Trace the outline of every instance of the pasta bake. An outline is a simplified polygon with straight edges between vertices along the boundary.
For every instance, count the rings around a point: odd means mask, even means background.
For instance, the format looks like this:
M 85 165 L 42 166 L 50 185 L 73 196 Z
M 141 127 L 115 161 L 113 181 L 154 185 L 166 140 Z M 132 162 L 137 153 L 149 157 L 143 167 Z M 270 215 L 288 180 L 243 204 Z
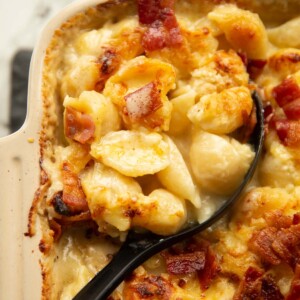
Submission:
M 72 299 L 85 284 L 108 263 L 124 241 L 129 230 L 167 236 L 182 230 L 188 223 L 205 221 L 238 188 L 252 161 L 254 153 L 248 141 L 256 123 L 256 113 L 251 94 L 255 91 L 260 94 L 264 105 L 266 138 L 263 156 L 251 184 L 238 205 L 231 214 L 204 232 L 156 255 L 134 271 L 110 296 L 110 300 L 159 299 L 183 300 L 196 299 L 300 299 L 300 175 L 299 158 L 300 136 L 300 39 L 297 29 L 300 25 L 299 4 L 277 1 L 275 6 L 263 1 L 129 0 L 103 1 L 72 17 L 56 30 L 46 52 L 44 61 L 42 94 L 44 113 L 40 142 L 41 160 L 40 185 L 31 208 L 28 235 L 34 235 L 36 216 L 41 220 L 43 237 L 40 243 L 43 284 L 42 299 Z

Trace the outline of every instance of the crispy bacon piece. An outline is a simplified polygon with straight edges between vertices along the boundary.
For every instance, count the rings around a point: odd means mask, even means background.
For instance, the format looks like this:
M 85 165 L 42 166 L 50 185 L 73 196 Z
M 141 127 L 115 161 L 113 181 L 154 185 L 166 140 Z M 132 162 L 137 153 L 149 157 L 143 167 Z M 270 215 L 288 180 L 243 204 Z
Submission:
M 300 213 L 296 213 L 295 215 L 294 213 L 293 220 L 293 224 L 295 225 L 300 224 Z
M 170 282 L 166 279 L 160 276 L 150 275 L 134 275 L 129 278 L 125 282 L 123 293 L 124 300 L 146 300 L 144 299 L 152 300 L 159 299 L 163 300 L 167 300 L 171 299 L 172 292 L 174 288 Z
M 163 14 L 165 9 L 173 9 L 174 5 L 174 0 L 138 0 L 138 8 L 139 22 L 142 24 L 146 25 L 150 25 L 155 22 L 155 21 L 160 20 L 163 18 Z
M 297 99 L 283 106 L 283 111 L 284 109 L 285 114 L 289 120 L 299 120 L 300 118 L 300 98 Z
M 179 275 L 192 273 L 194 272 L 203 270 L 205 265 L 205 255 L 204 251 L 196 251 L 192 253 L 182 253 L 182 254 L 166 256 L 166 261 L 167 269 L 170 274 Z
M 280 118 L 280 120 L 273 115 L 268 124 L 270 128 L 271 127 L 275 128 L 276 131 L 279 138 L 285 146 L 296 147 L 300 145 L 300 88 L 295 79 L 293 78 L 286 78 L 282 83 L 277 86 L 273 89 L 272 94 L 277 103 L 283 110 L 287 118 L 287 119 Z
M 270 275 L 264 275 L 262 271 L 253 267 L 249 267 L 245 273 L 244 277 L 239 286 L 233 298 L 233 300 L 275 300 L 283 300 L 284 298 L 281 293 L 279 288 L 273 279 Z
M 277 86 L 273 88 L 272 94 L 274 98 L 279 106 L 284 108 L 285 105 L 295 100 L 300 98 L 300 89 L 297 83 L 294 78 L 286 78 Z
M 245 271 L 244 277 L 239 286 L 233 298 L 233 300 L 243 300 L 260 299 L 261 290 L 262 282 L 261 278 L 263 274 L 263 272 L 253 267 L 249 267 L 246 272 Z
M 257 59 L 249 59 L 247 62 L 247 71 L 249 74 L 251 79 L 255 79 L 261 73 L 267 62 L 267 60 Z
M 82 144 L 84 144 L 88 143 L 92 141 L 94 137 L 95 127 L 95 125 L 92 119 L 89 115 L 82 113 L 71 107 L 66 107 L 65 114 L 65 135 L 69 138 L 74 140 Z
M 292 216 L 288 216 L 283 214 L 281 210 L 277 210 L 269 213 L 266 213 L 265 218 L 268 225 L 269 226 L 274 227 L 278 229 L 283 228 L 289 228 L 293 223 L 294 225 L 293 221 L 294 217 Z
M 148 28 L 144 34 L 142 41 L 142 44 L 145 50 L 150 51 L 160 50 L 165 47 L 179 47 L 182 43 L 183 39 L 173 10 L 174 4 L 174 0 L 138 0 L 138 6 L 139 20 L 141 24 L 148 25 Z
M 151 114 L 157 110 L 162 106 L 162 102 L 160 96 L 160 91 L 157 86 L 156 82 L 152 82 L 135 91 L 125 96 L 126 106 L 124 110 L 124 113 L 129 116 L 132 121 L 138 120 Z
M 272 265 L 277 265 L 283 262 L 288 263 L 293 269 L 300 260 L 300 224 L 293 225 L 293 224 L 286 228 L 268 227 L 254 233 L 252 237 L 249 242 L 249 245 L 252 251 L 254 251 L 263 261 Z
M 197 272 L 199 281 L 202 288 L 203 289 L 208 289 L 212 281 L 220 270 L 220 268 L 217 261 L 216 256 L 211 248 L 208 243 L 208 242 L 205 241 L 203 245 L 205 248 L 205 264 L 204 269 Z
M 274 280 L 270 275 L 267 275 L 262 278 L 261 294 L 261 298 L 264 300 L 284 300 L 284 297 L 281 292 L 279 288 Z
M 198 278 L 202 289 L 207 289 L 219 270 L 219 267 L 215 255 L 210 247 L 209 242 L 202 240 L 198 241 L 194 240 L 189 241 L 184 247 L 173 247 L 167 251 L 162 254 L 166 261 L 167 271 L 171 274 L 182 275 L 197 272 Z
M 278 136 L 281 141 L 285 146 L 294 147 L 299 146 L 300 144 L 300 119 L 299 121 L 283 119 L 279 119 L 274 121 L 274 126 L 276 130 Z
M 293 280 L 291 284 L 290 290 L 286 297 L 286 300 L 295 300 L 300 299 L 300 266 L 298 263 L 295 269 L 295 274 Z
M 266 262 L 267 262 L 273 265 L 278 265 L 281 261 L 273 250 L 272 248 L 272 244 L 276 237 L 277 229 L 274 227 L 267 227 L 260 231 L 254 233 L 250 241 L 249 240 L 250 248 Z
M 62 170 L 63 186 L 63 191 L 62 200 L 65 205 L 69 208 L 72 214 L 77 214 L 89 210 L 85 195 L 82 189 L 81 185 L 80 180 L 76 174 L 72 172 L 71 168 L 70 167 L 67 163 L 64 163 L 63 166 Z

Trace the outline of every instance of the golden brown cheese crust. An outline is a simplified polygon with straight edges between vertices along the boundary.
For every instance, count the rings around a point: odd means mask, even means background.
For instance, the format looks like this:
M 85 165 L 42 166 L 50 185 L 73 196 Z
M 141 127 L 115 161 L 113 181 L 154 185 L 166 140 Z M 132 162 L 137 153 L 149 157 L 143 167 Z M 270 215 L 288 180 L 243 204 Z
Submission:
M 194 179 L 200 187 L 206 186 L 212 191 L 217 183 L 221 195 L 231 192 L 236 183 L 229 188 L 227 183 L 214 182 L 215 178 L 223 178 L 216 167 L 197 174 L 204 161 L 198 160 L 199 152 L 187 155 L 186 145 L 192 142 L 194 149 L 202 148 L 205 154 L 204 141 L 211 139 L 210 148 L 219 149 L 220 140 L 211 138 L 211 134 L 226 134 L 248 123 L 252 106 L 244 57 L 248 58 L 248 65 L 258 66 L 259 72 L 251 77 L 258 83 L 277 118 L 286 116 L 274 96 L 273 89 L 288 77 L 293 76 L 299 85 L 299 49 L 278 43 L 274 37 L 275 28 L 265 31 L 265 23 L 273 11 L 282 10 L 279 4 L 266 9 L 260 1 L 237 1 L 238 6 L 256 10 L 259 15 L 237 8 L 236 4 L 224 5 L 228 1 L 176 2 L 176 14 L 183 38 L 179 50 L 168 47 L 156 51 L 145 50 L 146 57 L 135 65 L 134 59 L 144 53 L 141 42 L 146 26 L 139 26 L 135 13 L 135 3 L 130 1 L 109 1 L 73 17 L 56 30 L 45 56 L 42 87 L 44 107 L 44 115 L 40 142 L 41 154 L 41 184 L 31 209 L 28 235 L 34 235 L 34 219 L 37 213 L 41 215 L 43 238 L 39 246 L 45 257 L 41 263 L 43 279 L 43 299 L 71 299 L 86 282 L 109 261 L 119 246 L 98 233 L 94 218 L 100 230 L 112 236 L 120 236 L 120 230 L 127 230 L 132 223 L 153 230 L 161 230 L 160 220 L 147 215 L 148 208 L 129 208 L 110 216 L 111 207 L 98 198 L 88 195 L 87 202 L 92 214 L 86 210 L 86 203 L 78 180 L 87 176 L 86 191 L 93 178 L 87 173 L 81 177 L 81 170 L 94 168 L 91 160 L 97 159 L 108 163 L 109 157 L 104 150 L 89 153 L 89 143 L 112 131 L 138 129 L 141 125 L 156 132 L 169 132 L 174 141 L 164 138 L 164 147 L 174 149 L 170 167 L 160 171 L 155 179 L 151 179 L 150 189 L 141 197 L 141 185 L 144 192 L 143 179 L 131 182 L 130 201 L 136 197 L 155 210 L 159 199 L 166 199 L 162 210 L 169 211 L 167 202 L 177 201 L 178 229 L 187 216 L 182 199 L 187 199 L 197 208 L 201 202 L 195 195 L 200 192 L 193 185 Z M 276 119 L 270 117 L 264 155 L 252 188 L 236 210 L 233 217 L 200 236 L 209 242 L 215 271 L 206 285 L 200 274 L 206 264 L 198 265 L 205 255 L 194 248 L 194 254 L 177 253 L 172 261 L 187 266 L 191 272 L 172 274 L 165 256 L 157 255 L 135 271 L 133 275 L 112 294 L 111 299 L 242 299 L 255 295 L 260 299 L 297 299 L 298 277 L 299 227 L 297 214 L 300 208 L 298 186 L 300 182 L 298 146 L 288 148 L 282 142 Z M 69 97 L 64 103 L 66 110 L 76 109 L 82 114 L 90 114 L 89 121 L 97 128 L 78 144 L 73 142 L 72 125 L 66 141 L 63 131 L 63 99 Z M 61 215 L 53 204 L 53 197 L 63 189 L 64 177 L 73 198 L 67 204 L 74 208 L 74 194 L 78 205 L 69 216 Z M 110 202 L 119 201 L 124 192 L 119 186 L 129 186 L 122 172 L 126 172 L 126 156 L 123 164 L 110 166 L 119 173 L 110 172 L 112 182 L 119 180 L 116 186 L 111 185 L 115 193 Z M 238 146 L 222 139 L 223 150 L 238 152 L 243 162 L 252 158 Z M 181 169 L 188 173 L 194 172 L 186 186 L 179 186 L 167 178 L 180 178 Z M 203 201 L 198 218 L 213 210 L 214 198 L 208 193 L 208 200 Z M 229 117 L 236 114 L 234 121 L 228 125 L 226 118 L 218 123 L 212 105 L 221 111 L 227 111 Z M 278 25 L 292 17 L 295 10 L 290 3 L 290 11 L 279 14 Z M 233 183 L 237 172 L 232 166 L 241 164 L 227 156 L 233 163 L 227 175 Z M 102 141 L 107 147 L 124 147 L 118 139 Z M 151 101 L 141 110 L 140 97 L 149 97 Z M 287 23 L 283 29 L 292 32 L 296 23 Z M 107 176 L 107 170 L 99 167 L 99 173 L 92 176 Z M 170 234 L 168 226 L 175 223 L 165 219 L 165 233 Z M 130 176 L 140 176 L 144 170 L 131 171 Z M 112 116 L 109 127 L 103 121 L 107 115 Z M 160 82 L 160 68 L 168 77 Z M 102 93 L 113 101 L 113 107 L 103 98 Z M 139 66 L 144 64 L 149 72 L 138 71 Z M 166 193 L 162 188 L 176 194 L 176 200 Z M 210 156 L 218 165 L 220 157 Z M 62 167 L 67 164 L 72 165 L 72 171 Z M 195 133 L 190 130 L 191 124 L 199 131 Z M 141 79 L 133 83 L 131 76 Z M 202 270 L 189 268 L 195 264 Z M 200 109 L 205 112 L 201 115 L 197 114 Z M 75 48 L 76 56 L 70 55 Z M 112 19 L 116 20 L 114 24 L 108 22 Z M 109 213 L 105 220 L 105 211 Z

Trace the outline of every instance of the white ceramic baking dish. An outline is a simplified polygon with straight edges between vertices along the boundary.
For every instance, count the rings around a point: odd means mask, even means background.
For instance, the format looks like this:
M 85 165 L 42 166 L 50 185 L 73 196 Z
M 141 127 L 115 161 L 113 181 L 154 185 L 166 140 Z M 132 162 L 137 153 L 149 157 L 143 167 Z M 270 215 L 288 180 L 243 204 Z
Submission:
M 41 32 L 33 54 L 30 69 L 28 96 L 28 108 L 26 120 L 22 128 L 13 134 L 0 139 L 0 230 L 1 234 L 0 245 L 0 300 L 32 300 L 41 299 L 41 272 L 39 264 L 40 254 L 38 247 L 40 238 L 39 234 L 32 238 L 27 237 L 23 234 L 27 232 L 28 214 L 34 195 L 39 183 L 39 134 L 42 115 L 42 98 L 41 91 L 43 63 L 45 52 L 55 30 L 70 17 L 89 7 L 106 2 L 102 0 L 78 0 L 66 7 L 53 17 Z

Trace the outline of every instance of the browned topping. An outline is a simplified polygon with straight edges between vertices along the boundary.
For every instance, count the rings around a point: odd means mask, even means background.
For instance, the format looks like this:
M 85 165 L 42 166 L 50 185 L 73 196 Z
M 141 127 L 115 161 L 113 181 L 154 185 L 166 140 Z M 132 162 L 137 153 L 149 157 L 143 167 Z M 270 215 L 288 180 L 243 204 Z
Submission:
M 121 60 L 120 56 L 117 52 L 117 49 L 113 48 L 112 48 L 105 50 L 105 51 L 102 56 L 98 59 L 99 71 L 99 78 L 95 86 L 95 90 L 98 92 L 102 92 L 103 89 L 106 81 L 112 75 L 118 70 Z
M 141 211 L 138 209 L 127 208 L 129 209 L 125 210 L 124 214 L 126 217 L 133 218 L 137 215 L 141 215 Z
M 53 238 L 54 236 L 54 241 L 60 240 L 59 239 L 62 233 L 62 228 L 60 224 L 54 219 L 51 219 L 48 221 L 50 229 L 53 231 L 54 235 Z
M 95 125 L 91 117 L 91 116 L 88 115 L 78 111 L 73 108 L 69 107 L 67 107 L 65 111 L 65 133 L 66 137 L 67 137 L 82 144 L 90 143 L 94 138 L 95 126 Z
M 123 292 L 124 300 L 142 300 L 146 299 L 153 300 L 157 299 L 164 300 L 169 300 L 172 293 L 173 287 L 170 282 L 164 278 L 160 276 L 150 275 L 141 275 L 139 276 L 135 276 L 129 281 L 125 281 L 125 284 Z

